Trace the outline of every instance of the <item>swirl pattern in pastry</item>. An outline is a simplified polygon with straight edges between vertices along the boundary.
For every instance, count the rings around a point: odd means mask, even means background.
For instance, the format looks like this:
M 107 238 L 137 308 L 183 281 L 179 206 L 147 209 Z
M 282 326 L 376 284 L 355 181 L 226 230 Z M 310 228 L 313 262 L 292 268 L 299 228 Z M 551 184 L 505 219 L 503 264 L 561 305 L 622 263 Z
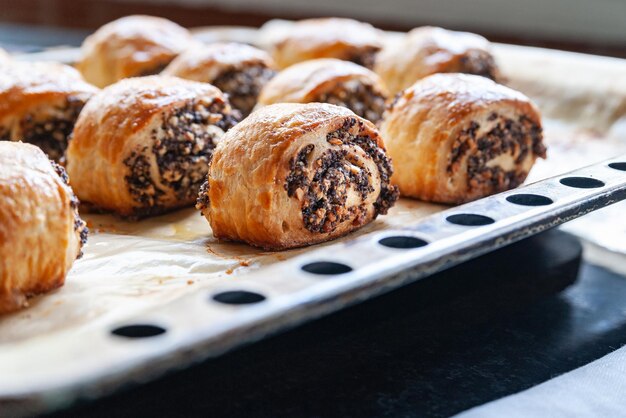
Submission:
M 67 154 L 67 171 L 73 179 L 73 187 L 80 199 L 99 208 L 115 212 L 123 216 L 138 217 L 157 214 L 193 203 L 207 173 L 207 164 L 215 147 L 226 131 L 239 120 L 239 113 L 232 110 L 225 95 L 213 85 L 164 76 L 148 76 L 125 79 L 104 89 L 89 101 L 77 121 Z
M 540 113 L 535 105 L 523 94 L 483 77 L 463 74 L 436 74 L 425 78 L 400 94 L 385 115 L 381 127 L 381 133 L 386 140 L 389 154 L 394 160 L 395 172 L 392 181 L 399 186 L 402 195 L 435 202 L 458 204 L 513 188 L 523 183 L 537 158 L 546 158 L 546 149 L 544 145 Z
M 281 249 L 308 245 L 325 241 L 344 235 L 369 223 L 380 214 L 385 214 L 398 198 L 398 189 L 390 184 L 391 163 L 385 152 L 384 143 L 375 126 L 370 122 L 357 116 L 348 109 L 333 105 L 318 103 L 302 104 L 284 103 L 267 106 L 256 111 L 225 135 L 213 154 L 207 181 L 201 190 L 197 205 L 211 225 L 214 236 L 220 239 L 246 242 L 252 245 L 268 249 Z

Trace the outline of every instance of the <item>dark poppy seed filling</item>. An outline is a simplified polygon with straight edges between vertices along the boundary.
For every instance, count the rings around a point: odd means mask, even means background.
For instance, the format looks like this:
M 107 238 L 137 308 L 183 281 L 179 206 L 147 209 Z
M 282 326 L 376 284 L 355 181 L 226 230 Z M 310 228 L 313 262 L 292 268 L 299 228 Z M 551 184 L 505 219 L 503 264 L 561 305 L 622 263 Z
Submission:
M 373 69 L 377 55 L 380 50 L 380 47 L 367 47 L 354 52 L 353 54 L 346 57 L 345 60 L 353 62 L 369 69 Z
M 541 127 L 525 116 L 520 116 L 517 121 L 492 113 L 487 120 L 491 121 L 498 120 L 497 125 L 481 136 L 477 137 L 480 126 L 477 122 L 471 122 L 469 127 L 461 132 L 453 146 L 447 172 L 451 174 L 460 168 L 462 160 L 473 148 L 477 151 L 467 157 L 467 168 L 468 172 L 467 183 L 470 190 L 487 185 L 497 191 L 502 191 L 519 186 L 525 179 L 527 173 L 520 170 L 513 170 L 507 171 L 498 166 L 488 167 L 487 162 L 503 154 L 517 155 L 514 164 L 521 164 L 530 152 L 538 157 L 545 157 L 546 149 L 542 141 L 543 137 Z
M 354 143 L 360 146 L 374 161 L 378 168 L 381 181 L 381 190 L 379 196 L 374 204 L 376 215 L 381 214 L 386 214 L 399 198 L 400 193 L 398 187 L 390 185 L 390 181 L 393 171 L 391 161 L 384 152 L 371 137 L 365 136 L 358 136 L 354 138 Z
M 358 81 L 350 81 L 352 82 L 341 83 L 335 86 L 333 90 L 324 94 L 320 95 L 316 101 L 333 104 L 340 106 L 347 107 L 359 116 L 369 120 L 374 123 L 378 123 L 382 117 L 386 104 L 385 105 L 386 98 L 370 84 L 365 83 Z
M 495 81 L 497 74 L 495 61 L 492 55 L 486 51 L 478 50 L 471 50 L 461 58 L 461 65 L 462 67 L 461 72 L 485 77 Z
M 244 117 L 250 113 L 256 104 L 258 96 L 262 88 L 269 80 L 275 76 L 277 72 L 260 64 L 259 65 L 249 66 L 241 70 L 234 69 L 224 72 L 211 83 L 230 96 L 229 100 L 232 106 L 241 111 Z
M 225 132 L 237 123 L 237 118 L 225 112 L 225 103 L 220 101 L 214 101 L 211 105 L 192 102 L 177 110 L 168 117 L 164 118 L 160 132 L 153 131 L 154 144 L 152 149 L 156 157 L 162 183 L 174 190 L 179 200 L 193 200 L 195 197 L 208 172 L 208 165 L 212 151 Z
M 309 182 L 307 177 L 308 167 L 307 169 L 309 155 L 315 148 L 314 144 L 309 144 L 301 149 L 295 157 L 290 162 L 290 172 L 286 179 L 285 187 L 290 198 L 296 195 L 298 188 L 302 192 L 308 188 Z
M 149 147 L 146 146 L 138 152 L 133 151 L 123 162 L 129 169 L 129 175 L 125 176 L 129 191 L 135 200 L 143 207 L 139 210 L 143 216 L 151 212 L 144 212 L 142 208 L 154 208 L 155 211 L 159 211 L 158 200 L 165 193 L 157 187 L 153 181 L 151 174 L 150 161 L 148 157 Z
M 20 128 L 23 136 L 19 139 L 37 146 L 43 150 L 50 158 L 56 161 L 60 161 L 63 157 L 68 144 L 68 139 L 72 132 L 76 120 L 85 103 L 84 100 L 76 98 L 67 98 L 65 107 L 56 109 L 48 116 L 44 119 L 37 119 L 35 115 L 29 114 L 20 121 Z
M 164 116 L 161 126 L 151 132 L 152 147 L 145 147 L 140 151 L 131 153 L 124 163 L 131 173 L 125 177 L 131 195 L 141 205 L 136 214 L 142 216 L 163 212 L 162 198 L 166 192 L 159 188 L 165 186 L 172 190 L 181 203 L 193 201 L 206 177 L 212 152 L 224 133 L 238 122 L 239 116 L 238 112 L 227 112 L 225 101 L 215 100 L 210 103 L 199 103 L 192 101 Z M 154 155 L 159 172 L 159 187 L 152 177 L 150 164 L 152 160 L 150 153 Z
M 195 207 L 199 210 L 202 211 L 208 208 L 210 203 L 208 194 L 209 188 L 208 178 L 201 186 L 200 188 Z
M 74 216 L 74 230 L 79 233 L 81 247 L 86 244 L 89 231 L 87 227 L 85 222 L 80 218 L 78 210 L 79 205 L 79 201 L 75 194 L 71 191 L 70 205 L 73 210 Z M 69 178 L 64 168 L 58 164 L 53 161 L 51 161 L 52 166 L 57 174 L 61 179 L 63 183 L 69 186 Z M 82 248 L 76 258 L 81 258 L 83 254 Z
M 303 219 L 306 228 L 312 232 L 332 232 L 338 224 L 346 220 L 352 214 L 345 206 L 347 195 L 348 182 L 350 181 L 350 175 L 345 168 L 344 159 L 346 154 L 346 150 L 328 150 L 313 163 L 317 169 L 310 183 L 308 191 L 302 206 Z
M 294 197 L 300 200 L 304 226 L 311 232 L 328 233 L 334 231 L 338 225 L 352 218 L 355 225 L 361 225 L 368 216 L 366 205 L 346 207 L 349 188 L 356 190 L 364 201 L 375 190 L 369 179 L 373 174 L 365 167 L 360 167 L 357 160 L 350 158 L 349 147 L 359 146 L 377 165 L 381 180 L 381 191 L 374 205 L 374 217 L 387 211 L 398 198 L 398 189 L 389 185 L 391 169 L 389 160 L 373 139 L 368 136 L 360 136 L 350 133 L 355 125 L 364 123 L 351 117 L 341 128 L 328 134 L 326 140 L 337 148 L 326 149 L 315 161 L 309 161 L 315 146 L 310 144 L 302 148 L 290 163 L 290 172 L 286 179 L 285 188 L 289 197 Z

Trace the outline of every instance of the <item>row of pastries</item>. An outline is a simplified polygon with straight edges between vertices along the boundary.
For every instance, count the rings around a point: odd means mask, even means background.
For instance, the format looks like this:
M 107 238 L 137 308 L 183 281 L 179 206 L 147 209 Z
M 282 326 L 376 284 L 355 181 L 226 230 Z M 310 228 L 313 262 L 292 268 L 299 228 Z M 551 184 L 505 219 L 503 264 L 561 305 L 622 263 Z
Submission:
M 111 212 L 120 216 L 138 219 L 193 205 L 206 217 L 217 239 L 240 241 L 266 249 L 279 250 L 318 243 L 342 236 L 387 213 L 400 195 L 454 205 L 518 186 L 523 182 L 536 159 L 545 156 L 539 112 L 526 96 L 495 82 L 500 76 L 486 40 L 480 36 L 430 27 L 418 28 L 392 40 L 370 25 L 345 18 L 309 19 L 281 28 L 270 25 L 262 29 L 264 49 L 238 43 L 201 44 L 187 30 L 163 18 L 131 16 L 107 24 L 86 39 L 76 68 L 56 63 L 19 62 L 0 54 L 0 191 L 5 199 L 0 200 L 0 313 L 24 307 L 29 297 L 60 286 L 86 240 L 87 228 L 78 215 L 78 198 L 85 209 Z

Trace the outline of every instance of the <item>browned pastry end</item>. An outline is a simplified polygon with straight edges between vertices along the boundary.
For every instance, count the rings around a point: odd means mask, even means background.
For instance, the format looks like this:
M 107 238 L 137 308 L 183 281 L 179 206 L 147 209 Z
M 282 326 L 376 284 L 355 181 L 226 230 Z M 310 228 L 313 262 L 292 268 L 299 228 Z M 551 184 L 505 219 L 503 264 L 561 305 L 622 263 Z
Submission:
M 87 100 L 99 89 L 85 82 L 76 70 L 68 66 L 56 63 L 44 62 L 39 63 L 12 61 L 0 63 L 0 140 L 23 141 L 39 146 L 51 158 L 57 161 L 61 160 L 67 146 L 67 142 L 79 113 Z
M 458 204 L 510 189 L 522 184 L 537 158 L 545 158 L 546 154 L 543 138 L 540 114 L 535 105 L 523 94 L 480 76 L 460 74 L 437 74 L 425 78 L 400 94 L 385 115 L 381 127 L 381 133 L 385 138 L 389 154 L 393 159 L 395 171 L 392 181 L 399 186 L 402 195 L 435 202 Z
M 0 314 L 14 311 L 27 306 L 29 297 L 47 292 L 63 285 L 67 274 L 73 263 L 81 254 L 81 249 L 87 238 L 87 228 L 78 215 L 78 201 L 68 183 L 68 178 L 63 168 L 48 159 L 40 149 L 32 145 L 19 142 L 0 142 Z
M 102 209 L 112 211 L 123 216 L 136 217 L 152 215 L 194 204 L 200 185 L 204 182 L 213 150 L 224 134 L 239 118 L 238 112 L 233 110 L 222 92 L 210 84 L 163 76 L 148 76 L 125 79 L 105 88 L 88 102 L 77 121 L 67 154 L 67 170 L 73 181 L 73 187 L 80 199 Z
M 384 111 L 388 93 L 379 77 L 372 71 L 351 62 L 330 58 L 311 60 L 293 65 L 282 71 L 264 87 L 259 98 L 259 106 L 285 102 L 300 103 L 319 102 L 333 104 L 349 108 L 359 116 L 376 123 L 380 120 Z
M 373 68 L 376 55 L 383 45 L 383 33 L 369 24 L 350 19 L 340 18 L 317 18 L 298 21 L 286 28 L 269 29 L 266 39 L 273 57 L 279 68 L 285 68 L 298 62 L 319 58 L 335 58 L 354 62 L 368 68 Z
M 490 51 L 490 43 L 482 36 L 466 32 L 457 32 L 435 27 L 421 27 L 411 30 L 398 41 L 388 42 L 378 55 L 376 61 L 375 70 L 382 78 L 393 95 L 414 84 L 418 80 L 434 73 L 465 73 L 483 76 L 497 81 L 498 71 L 494 58 Z
M 398 198 L 398 190 L 389 183 L 392 172 L 391 162 L 386 155 L 382 138 L 372 123 L 357 116 L 348 109 L 334 105 L 318 103 L 303 104 L 283 103 L 264 107 L 254 112 L 226 134 L 215 149 L 209 170 L 208 179 L 201 189 L 197 206 L 210 223 L 215 237 L 226 240 L 241 241 L 267 249 L 283 249 L 314 244 L 342 236 L 367 224 L 381 214 L 385 214 Z
M 121 18 L 104 25 L 91 35 L 85 39 L 81 47 L 81 57 L 76 66 L 88 82 L 100 87 L 104 87 L 124 78 L 157 74 L 163 70 L 176 56 L 188 48 L 194 46 L 197 42 L 186 29 L 166 19 L 150 16 L 134 15 Z
M 275 64 L 267 52 L 245 44 L 235 43 L 215 43 L 190 49 L 180 55 L 171 62 L 162 74 L 175 76 L 196 81 L 211 83 L 227 94 L 232 106 L 241 111 L 243 116 L 247 116 L 252 110 L 256 104 L 258 96 L 262 88 L 275 74 Z

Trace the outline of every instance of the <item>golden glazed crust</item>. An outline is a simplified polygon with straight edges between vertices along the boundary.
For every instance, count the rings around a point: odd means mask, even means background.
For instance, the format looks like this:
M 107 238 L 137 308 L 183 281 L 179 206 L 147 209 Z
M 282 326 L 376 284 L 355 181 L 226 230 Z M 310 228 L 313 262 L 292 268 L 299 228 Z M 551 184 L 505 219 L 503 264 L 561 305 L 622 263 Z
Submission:
M 236 43 L 214 43 L 208 45 L 198 46 L 183 52 L 168 65 L 163 72 L 164 75 L 170 75 L 196 81 L 211 83 L 226 71 L 240 70 L 253 65 L 259 65 L 273 69 L 275 65 L 270 55 L 264 51 L 246 44 Z
M 375 86 L 382 93 L 386 95 L 386 90 L 378 76 L 370 70 L 354 63 L 337 59 L 327 58 L 307 61 L 295 64 L 282 71 L 267 84 L 259 97 L 259 105 L 265 105 L 288 102 L 293 103 L 308 103 L 314 101 L 321 95 L 333 89 L 337 84 L 355 80 L 366 84 Z
M 393 95 L 410 86 L 418 80 L 434 73 L 467 73 L 481 75 L 496 80 L 498 73 L 494 59 L 490 52 L 490 43 L 483 37 L 472 33 L 451 31 L 436 27 L 420 27 L 412 30 L 403 36 L 401 40 L 387 43 L 377 56 L 375 70 L 382 78 Z
M 258 106 L 287 102 L 296 103 L 327 102 L 348 107 L 360 116 L 375 122 L 380 118 L 388 93 L 379 77 L 372 71 L 351 62 L 330 58 L 307 61 L 293 65 L 282 71 L 264 86 L 259 97 Z M 368 117 L 370 113 L 376 116 Z
M 0 64 L 0 139 L 16 141 L 25 140 L 41 147 L 55 159 L 59 159 L 66 146 L 67 139 L 78 113 L 84 104 L 98 89 L 84 81 L 76 70 L 66 65 L 48 62 L 28 62 L 8 61 Z M 62 135 L 55 133 L 56 129 L 46 134 L 39 134 L 35 132 L 47 123 L 52 123 L 62 131 Z M 56 126 L 60 121 L 68 121 L 62 127 Z
M 40 149 L 29 144 L 0 141 L 0 313 L 6 313 L 26 306 L 28 297 L 49 291 L 63 285 L 67 273 L 74 261 L 80 254 L 82 243 L 86 238 L 86 230 L 84 222 L 78 217 L 77 209 L 78 203 L 61 168 L 53 164 Z
M 162 74 L 176 76 L 187 79 L 213 84 L 229 96 L 232 106 L 238 109 L 245 115 L 249 114 L 257 102 L 258 95 L 262 88 L 275 74 L 275 64 L 267 52 L 245 44 L 237 43 L 216 43 L 190 49 L 180 55 L 169 64 Z
M 268 249 L 280 249 L 308 245 L 329 240 L 346 234 L 370 222 L 379 214 L 384 214 L 397 198 L 397 190 L 389 185 L 390 163 L 385 154 L 383 141 L 372 123 L 358 117 L 348 109 L 322 103 L 300 104 L 283 103 L 268 106 L 256 111 L 225 135 L 215 151 L 210 165 L 208 181 L 202 188 L 197 206 L 209 221 L 215 236 L 220 239 L 240 241 Z
M 298 21 L 287 28 L 277 28 L 268 32 L 266 41 L 269 45 L 273 57 L 279 68 L 285 68 L 298 62 L 319 58 L 336 58 L 355 62 L 368 68 L 372 67 L 375 54 L 382 48 L 382 32 L 368 24 L 351 19 L 337 18 L 318 18 Z
M 515 187 L 524 181 L 537 157 L 545 157 L 545 148 L 543 144 L 540 115 L 535 105 L 524 95 L 483 77 L 461 74 L 437 74 L 425 78 L 400 94 L 385 115 L 381 128 L 381 134 L 385 137 L 389 155 L 393 158 L 395 171 L 392 182 L 400 187 L 401 194 L 429 201 L 445 203 L 462 203 Z
M 81 200 L 125 216 L 137 216 L 154 214 L 193 203 L 197 190 L 207 172 L 206 167 L 211 151 L 228 124 L 232 123 L 231 109 L 225 96 L 214 86 L 173 77 L 149 76 L 122 80 L 104 89 L 90 100 L 81 113 L 74 130 L 74 135 L 67 152 L 67 170 L 73 180 L 73 187 Z
M 81 48 L 82 57 L 76 66 L 88 82 L 100 87 L 104 87 L 124 78 L 158 73 L 166 66 L 179 54 L 196 43 L 191 34 L 184 28 L 166 19 L 150 16 L 136 15 L 122 18 L 104 25 L 93 34 L 86 38 Z

